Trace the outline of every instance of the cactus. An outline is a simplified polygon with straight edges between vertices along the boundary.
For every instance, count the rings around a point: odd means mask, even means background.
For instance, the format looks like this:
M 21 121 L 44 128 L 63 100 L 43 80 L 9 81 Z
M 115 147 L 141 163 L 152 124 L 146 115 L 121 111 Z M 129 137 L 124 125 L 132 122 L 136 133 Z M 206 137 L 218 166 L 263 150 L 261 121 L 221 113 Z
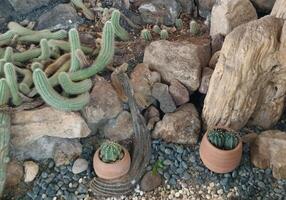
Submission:
M 44 67 L 42 64 L 38 62 L 34 62 L 33 64 L 32 62 L 31 69 L 33 71 L 34 71 L 39 68 L 39 69 L 43 69 Z
M 23 69 L 21 68 L 15 67 L 15 71 L 23 76 L 23 77 L 22 81 L 19 84 L 19 89 L 22 93 L 27 95 L 30 91 L 30 87 L 32 86 L 33 82 L 32 77 L 32 73 L 31 71 L 27 69 Z
M 200 32 L 198 23 L 194 20 L 191 20 L 190 25 L 190 33 L 195 36 L 199 34 L 199 32 Z
M 141 38 L 142 38 L 146 41 L 151 41 L 152 40 L 152 36 L 149 30 L 147 29 L 143 29 L 141 32 Z
M 59 40 L 67 38 L 67 32 L 64 30 L 60 30 L 56 32 L 41 31 L 43 32 L 37 32 L 33 34 L 29 35 L 25 35 L 18 38 L 18 41 L 23 42 L 28 42 L 37 43 L 41 41 L 41 39 L 45 39 L 49 40 L 52 39 Z
M 41 54 L 38 58 L 34 59 L 34 61 L 38 61 L 47 60 L 50 58 L 51 54 L 50 49 L 48 43 L 46 39 L 41 39 L 40 44 L 41 50 Z
M 16 62 L 25 62 L 31 59 L 33 59 L 40 56 L 41 52 L 41 49 L 39 48 L 34 48 L 36 49 L 32 49 L 19 53 L 14 53 L 13 56 L 13 60 Z
M 0 58 L 0 74 L 3 74 L 4 72 L 4 64 L 7 62 L 12 62 L 13 60 L 13 56 L 12 58 L 13 53 L 13 49 L 11 47 L 7 47 L 5 50 L 4 56 L 1 60 Z
M 96 59 L 95 61 L 90 67 L 82 69 L 78 71 L 74 72 L 70 72 L 70 77 L 72 81 L 78 81 L 83 80 L 89 78 L 99 72 L 103 70 L 108 63 L 112 60 L 114 53 L 114 33 L 113 28 L 111 22 L 106 22 L 106 23 L 103 29 L 103 34 L 102 45 L 99 54 Z
M 1 78 L 0 81 L 0 92 L 1 90 L 0 97 L 0 107 L 5 105 L 7 104 L 10 97 L 10 92 L 9 87 L 5 78 Z
M 182 19 L 176 19 L 175 23 L 175 27 L 179 30 L 181 30 L 183 27 L 183 23 Z
M 78 49 L 80 49 L 80 41 L 79 37 L 78 32 L 77 30 L 73 28 L 74 29 L 70 29 L 69 34 L 69 39 L 71 51 L 71 64 L 70 71 L 73 72 L 78 71 L 80 68 L 80 63 L 75 54 L 75 51 Z
M 60 40 L 54 40 L 52 39 L 48 41 L 49 46 L 52 47 L 57 47 L 62 50 L 66 52 L 70 52 L 71 51 L 70 47 L 70 43 L 66 41 Z M 82 51 L 86 54 L 92 54 L 94 50 L 92 48 L 84 46 L 81 46 Z
M 99 155 L 101 160 L 106 163 L 110 163 L 114 162 L 123 158 L 124 154 L 122 147 L 117 143 L 109 141 L 106 142 L 105 142 L 100 146 L 100 150 Z
M 12 63 L 6 63 L 4 66 L 4 71 L 7 82 L 10 89 L 10 91 L 12 98 L 12 103 L 17 106 L 21 104 L 22 102 L 22 100 L 19 94 L 18 86 L 17 82 L 17 78 L 16 73 L 14 67 Z
M 80 64 L 80 66 L 81 68 L 86 67 L 91 64 L 90 63 L 89 61 L 82 50 L 81 49 L 77 49 L 75 52 L 75 55 L 78 60 Z
M 159 26 L 158 25 L 154 25 L 152 29 L 155 33 L 160 34 L 161 30 Z
M 227 131 L 223 129 L 212 129 L 208 134 L 208 140 L 215 146 L 220 149 L 226 150 L 230 150 L 235 148 L 238 145 L 239 141 L 238 137 L 232 132 Z
M 71 0 L 72 3 L 77 7 L 81 9 L 84 15 L 87 19 L 94 20 L 95 18 L 95 17 L 92 11 L 85 6 L 82 1 L 83 0 Z
M 52 75 L 55 72 L 68 60 L 70 59 L 70 55 L 71 54 L 68 53 L 64 54 L 61 56 L 54 62 L 49 65 L 45 68 L 45 74 L 48 76 Z
M 111 21 L 114 31 L 115 35 L 119 38 L 124 41 L 127 41 L 129 38 L 129 33 L 121 26 L 119 22 L 120 20 L 120 11 L 116 10 L 115 10 L 112 12 Z
M 229 150 L 233 149 L 238 145 L 239 141 L 237 137 L 232 133 L 227 132 L 226 134 L 225 132 L 224 143 L 224 149 Z
M 164 29 L 163 30 L 162 29 L 160 33 L 160 37 L 163 41 L 164 40 L 168 39 L 169 35 L 168 37 L 168 31 Z
M 31 35 L 36 33 L 38 31 L 34 31 L 30 29 L 26 28 L 22 26 L 16 22 L 9 22 L 8 24 L 8 28 L 11 29 L 9 30 L 15 34 L 23 36 L 26 35 Z
M 6 32 L 0 35 L 0 46 L 4 45 L 8 45 L 12 40 L 15 34 L 13 33 L 15 32 L 9 31 Z
M 90 99 L 89 93 L 84 93 L 74 98 L 67 98 L 62 96 L 55 91 L 49 82 L 49 81 L 44 72 L 40 69 L 36 69 L 33 73 L 33 78 L 34 84 L 38 92 L 44 101 L 51 106 L 57 109 L 65 111 L 76 111 L 81 110 L 89 101 L 89 97 Z
M 60 74 L 59 72 L 58 80 L 61 86 L 66 93 L 74 95 L 79 94 L 86 92 L 87 92 L 91 89 L 92 85 L 92 81 L 89 79 L 84 80 L 79 82 L 74 82 L 70 79 L 69 75 L 65 72 L 61 72 Z

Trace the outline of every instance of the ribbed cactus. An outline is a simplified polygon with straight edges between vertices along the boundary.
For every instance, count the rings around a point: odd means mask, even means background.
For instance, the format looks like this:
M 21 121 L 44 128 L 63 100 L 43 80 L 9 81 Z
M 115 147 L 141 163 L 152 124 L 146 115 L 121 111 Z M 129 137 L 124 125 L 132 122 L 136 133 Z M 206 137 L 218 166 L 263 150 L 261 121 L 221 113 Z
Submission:
M 74 95 L 79 94 L 81 94 L 87 92 L 91 89 L 92 85 L 92 81 L 89 79 L 83 80 L 79 82 L 74 82 L 70 79 L 69 75 L 65 72 L 61 72 L 60 74 L 59 72 L 58 80 L 61 86 L 66 93 Z
M 6 80 L 10 89 L 10 91 L 12 98 L 12 103 L 17 106 L 21 104 L 22 102 L 22 100 L 19 94 L 18 86 L 17 82 L 17 78 L 16 73 L 14 67 L 12 63 L 6 63 L 4 66 L 4 72 Z
M 168 36 L 168 31 L 164 29 L 163 30 L 162 29 L 160 33 L 160 37 L 163 41 L 164 40 L 168 39 L 169 35 Z
M 129 34 L 120 24 L 120 11 L 116 10 L 115 10 L 112 12 L 111 21 L 114 31 L 115 35 L 122 40 L 125 41 L 129 40 Z
M 77 7 L 81 9 L 85 17 L 91 20 L 94 20 L 95 18 L 95 17 L 92 11 L 86 7 L 82 1 L 83 0 L 71 0 L 72 3 Z
M 54 40 L 52 39 L 48 41 L 49 46 L 52 47 L 56 47 L 66 52 L 70 52 L 71 51 L 70 47 L 70 43 L 66 41 L 60 40 Z M 94 50 L 92 48 L 84 46 L 81 46 L 82 51 L 86 54 L 92 54 Z
M 48 43 L 46 39 L 41 39 L 40 43 L 41 51 L 41 55 L 37 58 L 33 60 L 38 61 L 48 60 L 50 58 L 51 54 L 51 53 Z
M 80 67 L 83 68 L 89 66 L 90 64 L 89 60 L 87 58 L 84 53 L 81 49 L 77 49 L 75 52 L 75 55 L 78 60 L 80 64 Z
M 0 81 L 0 107 L 3 106 L 5 106 L 7 104 L 10 97 L 10 92 L 9 87 L 5 78 L 1 78 Z
M 15 71 L 23 76 L 23 77 L 22 81 L 19 84 L 19 89 L 22 93 L 27 95 L 30 91 L 31 90 L 30 88 L 32 85 L 33 84 L 32 73 L 31 71 L 27 69 L 23 69 L 21 68 L 15 67 Z
M 33 34 L 29 35 L 25 35 L 18 38 L 17 40 L 21 42 L 28 42 L 37 43 L 41 41 L 41 39 L 45 39 L 49 40 L 52 39 L 59 40 L 67 38 L 67 32 L 64 30 L 60 30 L 56 32 L 41 31 L 43 32 L 37 32 Z
M 199 34 L 200 31 L 198 23 L 194 20 L 191 20 L 190 25 L 190 33 L 195 36 Z
M 151 41 L 152 40 L 152 36 L 150 31 L 147 29 L 143 29 L 141 32 L 141 38 L 142 38 L 146 41 Z
M 31 69 L 33 71 L 34 71 L 39 68 L 39 69 L 43 69 L 44 67 L 42 64 L 38 62 L 34 62 L 33 64 L 32 62 Z
M 101 160 L 106 163 L 110 163 L 114 162 L 123 158 L 124 154 L 122 147 L 117 143 L 109 141 L 106 142 L 105 142 L 100 146 L 100 150 L 99 155 Z
M 183 23 L 182 19 L 176 19 L 175 24 L 176 28 L 179 30 L 181 30 L 183 27 Z
M 13 49 L 11 47 L 7 47 L 5 50 L 4 56 L 1 60 L 0 58 L 0 74 L 3 74 L 4 72 L 4 64 L 7 62 L 12 62 L 13 60 L 13 56 L 12 58 L 13 54 Z
M 51 106 L 57 109 L 65 111 L 76 111 L 81 110 L 89 101 L 89 97 L 90 99 L 89 93 L 84 93 L 74 98 L 67 98 L 62 96 L 55 90 L 54 90 L 44 72 L 40 69 L 36 69 L 33 73 L 33 78 L 34 84 L 38 92 L 44 101 Z
M 71 29 L 70 28 L 69 35 L 69 40 L 71 51 L 71 63 L 70 72 L 74 72 L 79 70 L 80 68 L 80 63 L 75 54 L 75 51 L 78 49 L 80 49 L 80 41 L 79 37 L 78 32 L 75 28 Z
M 78 81 L 86 79 L 91 77 L 104 69 L 108 63 L 112 60 L 114 53 L 114 33 L 113 28 L 111 22 L 106 22 L 106 23 L 103 29 L 102 43 L 100 51 L 95 61 L 90 67 L 82 69 L 78 71 L 74 72 L 70 72 L 70 76 L 71 80 L 76 81 Z
M 161 30 L 159 26 L 158 25 L 154 25 L 152 29 L 155 33 L 160 34 Z
M 15 34 L 23 36 L 26 35 L 31 35 L 36 33 L 38 31 L 33 31 L 33 30 L 26 28 L 22 26 L 16 22 L 12 22 L 14 21 L 8 23 L 8 28 L 11 29 L 9 30 Z
M 235 134 L 235 133 L 222 129 L 212 129 L 208 134 L 208 140 L 215 146 L 220 149 L 226 150 L 230 150 L 235 148 L 238 145 L 239 141 L 238 137 Z
M 25 62 L 32 59 L 39 57 L 41 53 L 41 49 L 40 48 L 36 48 L 34 49 L 26 50 L 26 51 L 19 53 L 14 53 L 13 56 L 13 60 L 16 62 Z
M 13 32 L 9 30 L 9 31 L 6 32 L 0 35 L 0 46 L 9 44 L 12 40 L 15 34 L 13 33 L 15 32 Z

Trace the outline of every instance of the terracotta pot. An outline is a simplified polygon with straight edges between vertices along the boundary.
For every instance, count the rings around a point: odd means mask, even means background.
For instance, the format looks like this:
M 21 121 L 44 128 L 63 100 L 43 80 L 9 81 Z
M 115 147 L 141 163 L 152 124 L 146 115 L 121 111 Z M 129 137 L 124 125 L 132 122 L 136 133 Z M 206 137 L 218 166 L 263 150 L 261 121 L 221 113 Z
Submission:
M 200 157 L 205 166 L 210 170 L 217 173 L 227 173 L 233 171 L 240 163 L 242 155 L 242 143 L 240 137 L 239 139 L 239 143 L 236 147 L 235 149 L 229 150 L 222 150 L 216 147 L 212 144 L 209 141 L 207 135 L 209 131 L 207 131 L 205 135 L 204 135 L 201 143 L 199 153 L 200 151 Z M 233 130 L 226 128 L 221 128 L 231 131 L 233 131 Z M 220 128 L 222 127 L 214 127 L 216 128 Z
M 93 164 L 94 170 L 98 177 L 105 179 L 115 179 L 120 177 L 128 173 L 131 164 L 131 160 L 129 152 L 123 146 L 124 156 L 122 159 L 117 161 L 113 163 L 105 163 L 101 160 L 99 156 L 100 148 L 95 152 L 93 159 Z

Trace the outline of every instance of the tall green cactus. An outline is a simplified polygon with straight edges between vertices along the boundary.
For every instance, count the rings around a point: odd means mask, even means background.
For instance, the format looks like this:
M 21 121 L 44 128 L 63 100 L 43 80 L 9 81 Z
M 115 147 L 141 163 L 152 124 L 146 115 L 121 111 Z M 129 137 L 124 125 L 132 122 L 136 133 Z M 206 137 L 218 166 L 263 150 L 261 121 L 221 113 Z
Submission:
M 48 41 L 49 46 L 52 47 L 56 47 L 66 52 L 70 52 L 71 51 L 70 47 L 70 43 L 66 41 L 60 40 L 54 40 L 52 39 Z M 87 54 L 92 54 L 94 50 L 92 48 L 84 46 L 81 46 L 82 51 Z
M 74 29 L 70 29 L 69 34 L 69 38 L 71 53 L 71 64 L 70 71 L 73 72 L 78 71 L 80 68 L 80 63 L 75 54 L 76 50 L 79 49 L 80 49 L 80 41 L 79 37 L 78 32 L 77 30 L 73 28 Z
M 87 92 L 91 89 L 92 85 L 92 81 L 89 79 L 84 80 L 79 82 L 74 82 L 70 79 L 69 75 L 65 72 L 60 72 L 62 73 L 59 73 L 58 79 L 61 86 L 66 93 L 74 95 L 79 94 L 81 94 Z
M 49 40 L 52 39 L 59 40 L 67 38 L 67 32 L 64 30 L 60 30 L 56 32 L 47 32 L 49 31 L 37 32 L 36 33 L 29 35 L 25 35 L 18 38 L 17 40 L 21 42 L 28 42 L 37 43 L 41 41 L 41 39 L 45 39 Z
M 122 40 L 125 41 L 129 40 L 129 34 L 120 24 L 120 11 L 116 10 L 115 10 L 112 12 L 111 21 L 114 31 L 115 35 Z
M 11 47 L 7 47 L 5 50 L 4 56 L 1 60 L 0 58 L 0 74 L 3 74 L 4 72 L 4 64 L 7 62 L 12 62 L 13 60 L 13 56 L 12 58 L 13 53 L 13 49 Z
M 7 82 L 10 89 L 10 91 L 12 98 L 12 103 L 17 106 L 21 104 L 22 102 L 22 100 L 19 94 L 18 86 L 17 82 L 17 78 L 16 73 L 14 67 L 12 63 L 6 63 L 4 66 L 4 71 Z
M 86 79 L 91 77 L 104 69 L 108 63 L 112 60 L 114 53 L 114 33 L 113 28 L 111 22 L 106 22 L 104 27 L 103 30 L 102 43 L 100 51 L 95 61 L 90 67 L 82 69 L 78 71 L 69 73 L 72 81 L 78 81 Z
M 41 49 L 40 48 L 36 48 L 34 49 L 26 50 L 26 51 L 18 53 L 14 53 L 13 56 L 13 60 L 16 62 L 25 62 L 32 59 L 39 57 L 41 53 Z
M 71 0 L 72 3 L 77 7 L 81 9 L 85 17 L 91 20 L 94 20 L 95 18 L 95 16 L 91 10 L 86 7 L 82 1 L 83 0 Z
M 51 54 L 50 49 L 48 43 L 46 39 L 41 39 L 40 44 L 41 49 L 41 53 L 39 57 L 33 60 L 38 61 L 48 60 L 50 58 Z
M 15 67 L 15 71 L 23 76 L 23 78 L 21 82 L 19 84 L 19 89 L 22 93 L 27 95 L 31 90 L 30 88 L 32 85 L 33 84 L 32 73 L 31 71 L 27 69 L 23 69 L 21 68 Z
M 84 93 L 74 98 L 67 98 L 60 95 L 57 91 L 53 89 L 49 82 L 49 81 L 44 72 L 40 69 L 36 69 L 33 73 L 33 80 L 36 88 L 38 92 L 46 103 L 55 108 L 60 110 L 67 111 L 76 111 L 81 110 L 89 101 L 89 97 L 90 99 L 89 93 Z
M 147 29 L 143 29 L 141 32 L 141 38 L 142 38 L 146 41 L 151 41 L 152 40 L 152 36 L 150 31 Z
M 8 27 L 12 33 L 13 32 L 15 34 L 23 36 L 26 35 L 31 35 L 36 33 L 37 31 L 32 30 L 24 27 L 19 24 L 16 22 L 11 21 L 11 22 L 8 23 Z
M 99 155 L 102 161 L 106 163 L 111 163 L 116 161 L 122 159 L 124 155 L 122 147 L 117 143 L 109 141 L 105 142 L 100 146 L 100 151 Z

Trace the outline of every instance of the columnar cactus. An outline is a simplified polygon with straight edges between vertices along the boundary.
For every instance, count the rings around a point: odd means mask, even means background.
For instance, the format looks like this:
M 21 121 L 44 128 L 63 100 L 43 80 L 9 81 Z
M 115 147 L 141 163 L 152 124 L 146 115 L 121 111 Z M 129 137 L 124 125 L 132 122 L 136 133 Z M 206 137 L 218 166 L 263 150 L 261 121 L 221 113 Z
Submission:
M 102 161 L 106 163 L 111 163 L 116 161 L 122 159 L 124 155 L 122 147 L 117 143 L 109 141 L 108 142 L 104 142 L 100 147 L 100 151 L 99 155 Z
M 41 55 L 37 58 L 33 60 L 39 61 L 46 60 L 48 60 L 50 58 L 51 54 L 50 49 L 48 43 L 46 39 L 41 39 L 40 43 L 41 51 Z
M 119 22 L 120 22 L 120 11 L 116 10 L 115 10 L 112 12 L 111 21 L 114 31 L 115 35 L 119 38 L 124 41 L 127 41 L 129 38 L 129 33 L 121 26 Z
M 199 34 L 199 32 L 200 32 L 198 23 L 194 20 L 191 20 L 190 25 L 190 33 L 195 36 Z
M 12 58 L 13 53 L 13 49 L 11 47 L 7 47 L 5 50 L 4 56 L 1 60 L 0 58 L 0 74 L 3 74 L 4 72 L 4 64 L 7 62 L 12 62 L 13 60 L 13 56 Z
M 71 51 L 70 47 L 70 43 L 66 41 L 60 40 L 54 40 L 52 39 L 48 41 L 49 46 L 53 48 L 57 47 L 58 48 L 66 52 L 70 52 Z M 94 50 L 92 48 L 84 46 L 81 46 L 82 51 L 86 54 L 92 54 Z
M 66 53 L 64 54 L 57 59 L 57 60 L 46 67 L 45 70 L 46 75 L 49 76 L 51 75 L 59 69 L 65 62 L 69 60 L 71 56 L 70 57 L 70 53 Z
M 169 35 L 168 36 L 168 31 L 164 29 L 163 30 L 162 29 L 160 33 L 160 37 L 163 41 L 164 40 L 168 39 Z
M 34 49 L 26 50 L 26 51 L 19 53 L 14 53 L 13 56 L 13 60 L 16 62 L 25 62 L 32 59 L 39 57 L 41 53 L 41 49 L 40 48 L 36 48 Z
M 141 32 L 141 38 L 142 38 L 146 41 L 151 41 L 152 40 L 152 36 L 149 30 L 147 29 L 143 29 Z
M 78 71 L 80 68 L 80 63 L 75 54 L 75 51 L 78 49 L 80 49 L 80 41 L 79 37 L 78 32 L 77 30 L 73 28 L 74 29 L 70 29 L 69 34 L 69 40 L 71 52 L 71 64 L 70 71 L 73 72 Z
M 22 36 L 27 35 L 31 35 L 36 33 L 38 32 L 24 27 L 19 24 L 16 22 L 12 22 L 14 21 L 8 23 L 8 27 L 10 30 L 12 32 L 17 35 L 21 35 Z M 49 30 L 43 30 L 45 31 L 40 31 L 42 32 L 47 31 Z
M 33 34 L 29 35 L 25 35 L 18 38 L 17 40 L 21 42 L 30 42 L 37 43 L 41 41 L 41 39 L 45 39 L 49 40 L 52 39 L 59 40 L 67 38 L 67 32 L 64 30 L 60 30 L 56 32 L 51 32 L 47 31 L 37 32 Z
M 21 82 L 19 84 L 19 89 L 22 93 L 27 95 L 31 90 L 30 88 L 32 85 L 33 84 L 32 73 L 31 71 L 27 69 L 23 69 L 21 68 L 15 67 L 15 71 L 23 76 L 23 78 Z
M 155 33 L 160 34 L 161 30 L 159 26 L 158 25 L 154 25 L 152 29 Z
M 14 67 L 12 63 L 6 63 L 4 66 L 4 72 L 6 80 L 10 89 L 10 91 L 12 98 L 12 103 L 16 106 L 20 105 L 22 102 L 22 100 L 19 94 L 18 86 L 17 82 L 17 78 L 16 73 Z
M 14 36 L 14 32 L 13 32 L 10 30 L 0 35 L 0 46 L 9 44 L 13 38 Z
M 82 50 L 81 49 L 77 49 L 75 52 L 75 55 L 78 60 L 80 64 L 80 66 L 81 68 L 86 67 L 91 64 L 90 63 L 89 61 Z
M 57 109 L 65 111 L 77 111 L 82 109 L 89 101 L 90 97 L 88 92 L 80 95 L 74 98 L 69 98 L 61 96 L 56 90 L 54 90 L 44 72 L 40 69 L 36 69 L 33 73 L 33 80 L 36 88 L 38 92 L 44 101 L 51 106 Z
M 176 19 L 175 24 L 176 28 L 179 30 L 181 30 L 183 27 L 183 23 L 182 19 Z
M 69 75 L 65 72 L 60 72 L 58 78 L 59 83 L 63 89 L 66 93 L 74 95 L 79 94 L 81 94 L 87 92 L 91 89 L 92 85 L 92 81 L 89 79 L 83 80 L 79 82 L 74 82 L 70 79 Z
M 92 11 L 86 7 L 82 1 L 83 0 L 71 0 L 72 3 L 77 7 L 81 9 L 85 17 L 91 20 L 94 20 L 95 18 L 95 17 Z
M 215 130 L 211 130 L 208 134 L 208 140 L 215 146 L 220 149 L 226 150 L 230 150 L 235 148 L 238 145 L 239 141 L 238 137 L 232 132 L 227 131 L 223 129 L 213 129 Z

